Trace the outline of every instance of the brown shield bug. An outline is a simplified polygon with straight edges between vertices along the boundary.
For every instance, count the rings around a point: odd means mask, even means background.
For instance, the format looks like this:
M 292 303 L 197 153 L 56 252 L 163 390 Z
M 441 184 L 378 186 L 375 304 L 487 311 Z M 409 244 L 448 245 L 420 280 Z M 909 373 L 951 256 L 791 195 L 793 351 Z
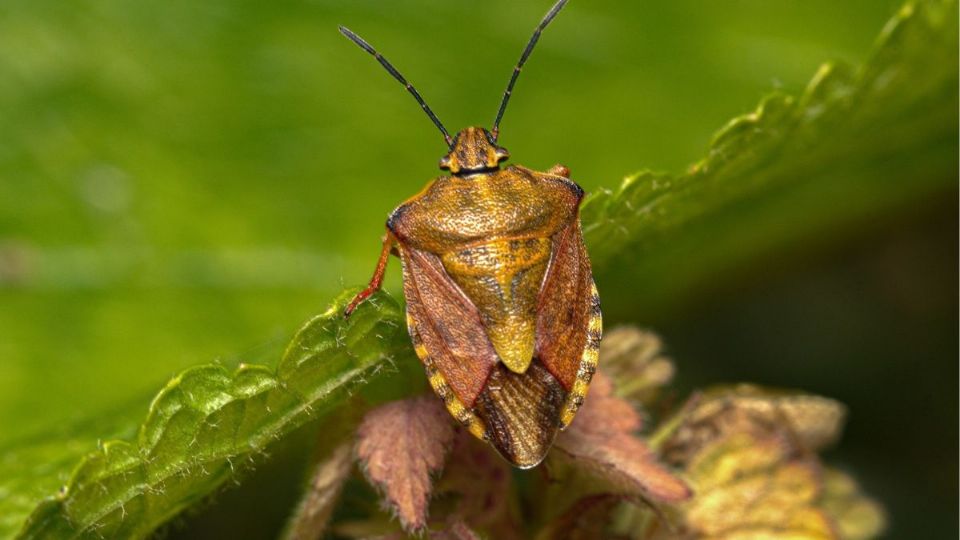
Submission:
M 597 365 L 602 328 L 600 304 L 580 226 L 579 207 L 584 193 L 562 165 L 541 173 L 517 165 L 500 168 L 510 154 L 498 143 L 499 125 L 519 74 L 541 34 L 568 0 L 557 1 L 535 30 L 511 76 L 491 130 L 470 126 L 452 137 L 412 85 L 366 41 L 342 26 L 341 32 L 373 57 L 411 93 L 443 135 L 449 149 L 438 165 L 450 174 L 433 179 L 422 191 L 396 208 L 387 220 L 381 255 L 370 283 L 346 308 L 345 316 L 380 287 L 391 251 L 401 258 L 408 331 L 435 393 L 443 400 L 449 412 L 474 435 L 489 442 L 516 467 L 529 468 L 541 462 L 559 431 L 569 425 L 583 401 Z

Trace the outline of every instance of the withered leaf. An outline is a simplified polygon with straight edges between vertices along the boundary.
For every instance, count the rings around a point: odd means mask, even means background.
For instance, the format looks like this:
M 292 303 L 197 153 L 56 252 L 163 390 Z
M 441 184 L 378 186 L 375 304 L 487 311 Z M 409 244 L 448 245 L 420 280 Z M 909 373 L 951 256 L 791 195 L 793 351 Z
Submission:
M 793 392 L 771 390 L 748 384 L 714 388 L 693 397 L 684 410 L 679 413 L 675 429 L 661 448 L 661 453 L 668 462 L 681 465 L 714 440 L 736 433 L 752 433 L 762 437 L 782 433 L 789 435 L 794 444 L 794 451 L 816 451 L 834 442 L 842 431 L 846 410 L 842 404 L 829 398 Z
M 661 453 L 668 462 L 684 467 L 696 497 L 675 509 L 681 516 L 684 537 L 705 538 L 831 539 L 836 538 L 866 538 L 878 533 L 883 527 L 882 513 L 877 505 L 860 494 L 851 480 L 824 471 L 815 451 L 839 438 L 845 414 L 843 405 L 829 398 L 766 389 L 744 384 L 714 389 L 694 396 L 679 414 L 666 423 L 657 437 Z
M 491 451 L 490 447 L 464 430 L 459 430 L 454 441 L 452 454 L 441 478 L 437 481 L 438 506 L 443 503 L 444 508 L 433 508 L 465 522 L 501 540 L 523 537 L 519 533 L 521 527 L 511 512 L 511 467 L 507 462 Z
M 770 538 L 834 538 L 833 526 L 826 514 L 815 505 L 821 490 L 821 472 L 818 463 L 811 459 L 792 459 L 791 444 L 780 437 L 757 438 L 750 434 L 743 433 L 713 442 L 691 460 L 688 476 L 698 495 L 686 505 L 686 526 L 699 537 L 735 538 L 750 534 Z
M 432 487 L 431 475 L 442 468 L 446 454 L 453 440 L 454 428 L 440 401 L 433 396 L 422 396 L 385 404 L 367 413 L 358 430 L 357 453 L 367 477 L 372 483 L 382 489 L 388 502 L 395 510 L 404 529 L 409 531 L 421 529 L 426 525 L 427 509 Z
M 636 434 L 642 424 L 640 416 L 627 401 L 613 395 L 613 388 L 610 380 L 598 372 L 591 386 L 590 394 L 571 426 L 557 438 L 556 446 L 576 463 L 603 477 L 619 492 L 641 496 L 651 501 L 678 502 L 690 498 L 691 492 L 685 483 L 658 462 L 656 456 Z
M 353 462 L 352 443 L 347 442 L 338 446 L 324 459 L 319 462 L 314 470 L 306 493 L 287 527 L 285 538 L 289 540 L 309 540 L 321 538 L 331 515 L 343 484 L 350 474 Z
M 883 527 L 883 516 L 877 505 L 861 495 L 850 478 L 832 471 L 824 471 L 814 453 L 795 453 L 795 443 L 786 434 L 762 435 L 755 433 L 735 433 L 710 442 L 690 459 L 687 475 L 698 496 L 681 506 L 684 537 L 720 539 L 763 538 L 774 540 L 802 540 L 851 538 L 858 539 L 870 538 L 880 533 Z
M 648 405 L 654 401 L 660 388 L 672 381 L 675 369 L 672 361 L 662 354 L 662 342 L 655 333 L 632 326 L 619 326 L 605 333 L 604 338 L 601 343 L 600 356 L 604 371 L 615 383 L 617 395 Z
M 824 491 L 821 503 L 827 514 L 831 516 L 835 522 L 841 538 L 849 540 L 864 540 L 879 536 L 886 525 L 886 518 L 880 505 L 862 494 L 855 480 L 845 473 L 837 470 L 827 468 L 824 474 Z

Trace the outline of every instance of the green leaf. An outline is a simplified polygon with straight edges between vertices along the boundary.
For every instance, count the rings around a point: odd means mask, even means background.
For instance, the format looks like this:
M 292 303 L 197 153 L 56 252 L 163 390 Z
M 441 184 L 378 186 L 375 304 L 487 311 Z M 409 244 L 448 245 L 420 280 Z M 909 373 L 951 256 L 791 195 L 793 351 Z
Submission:
M 244 364 L 232 372 L 217 364 L 192 368 L 175 377 L 154 399 L 146 418 L 135 437 L 105 442 L 91 455 L 89 443 L 59 447 L 61 440 L 22 449 L 7 455 L 0 467 L 0 493 L 12 494 L 0 502 L 0 536 L 13 535 L 27 513 L 36 505 L 19 534 L 21 538 L 143 537 L 170 518 L 215 490 L 275 440 L 342 401 L 351 388 L 396 358 L 409 356 L 400 306 L 384 292 L 376 295 L 345 320 L 341 312 L 354 291 L 345 292 L 326 312 L 309 321 L 293 338 L 276 370 Z M 63 488 L 56 485 L 59 476 L 80 459 Z M 37 492 L 51 495 L 37 505 Z
M 857 71 L 837 64 L 822 66 L 802 96 L 772 95 L 753 113 L 733 120 L 716 136 L 707 156 L 686 174 L 676 176 L 647 172 L 632 175 L 617 190 L 597 192 L 583 207 L 584 228 L 601 287 L 616 288 L 617 280 L 630 280 L 617 299 L 653 308 L 775 249 L 884 216 L 956 184 L 957 119 L 957 9 L 954 1 L 931 0 L 908 3 L 885 28 L 870 61 Z M 142 425 L 124 416 L 11 446 L 0 454 L 0 536 L 45 537 L 141 537 L 218 488 L 268 447 L 269 443 L 341 403 L 350 390 L 394 359 L 416 365 L 404 331 L 400 305 L 382 293 L 346 320 L 339 316 L 350 291 L 298 332 L 276 369 L 244 365 L 232 372 L 219 365 L 198 366 L 175 377 L 155 398 Z
M 604 279 L 599 279 L 601 297 L 605 289 L 618 291 L 614 300 L 648 312 L 679 303 L 678 299 L 757 258 L 785 247 L 830 242 L 839 230 L 849 234 L 860 226 L 910 208 L 915 202 L 955 188 L 957 176 L 957 4 L 951 1 L 908 2 L 884 28 L 869 62 L 857 71 L 840 64 L 823 64 L 800 97 L 778 94 L 767 97 L 754 112 L 732 120 L 715 137 L 706 157 L 680 177 L 644 171 L 627 178 L 617 190 L 597 192 L 582 208 L 584 229 L 592 260 Z

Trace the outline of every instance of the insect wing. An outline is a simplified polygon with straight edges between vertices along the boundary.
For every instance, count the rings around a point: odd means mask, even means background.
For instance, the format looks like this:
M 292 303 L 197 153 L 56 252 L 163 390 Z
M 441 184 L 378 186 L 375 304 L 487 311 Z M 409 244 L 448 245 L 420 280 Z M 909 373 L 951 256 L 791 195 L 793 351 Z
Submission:
M 417 354 L 426 367 L 429 380 L 436 393 L 443 399 L 451 413 L 462 422 L 468 423 L 467 414 L 485 385 L 497 360 L 497 355 L 483 327 L 478 310 L 447 274 L 437 256 L 402 244 L 400 250 L 403 269 L 404 292 L 407 302 L 407 323 Z
M 554 237 L 552 257 L 538 298 L 537 339 L 537 356 L 547 369 L 563 386 L 568 393 L 560 419 L 561 428 L 568 426 L 584 399 L 591 379 L 596 369 L 602 329 L 602 319 L 598 294 L 593 281 L 590 263 L 584 244 L 579 219 L 575 217 L 569 225 Z
M 444 401 L 449 412 L 476 436 L 489 441 L 512 464 L 519 467 L 532 467 L 542 460 L 554 440 L 567 392 L 541 363 L 534 361 L 524 373 L 514 373 L 500 363 L 476 307 L 445 271 L 438 256 L 403 245 L 400 250 L 404 269 L 404 290 L 407 301 L 408 327 L 416 351 L 426 368 L 429 381 L 434 390 Z

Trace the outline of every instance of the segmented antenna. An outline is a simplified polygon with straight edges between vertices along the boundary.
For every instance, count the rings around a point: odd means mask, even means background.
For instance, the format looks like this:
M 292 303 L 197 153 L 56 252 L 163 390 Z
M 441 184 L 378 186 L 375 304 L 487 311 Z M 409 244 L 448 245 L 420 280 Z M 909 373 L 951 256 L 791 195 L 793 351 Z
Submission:
M 345 36 L 374 57 L 386 70 L 391 76 L 401 83 L 420 105 L 424 111 L 439 129 L 443 135 L 448 147 L 452 144 L 452 139 L 448 132 L 436 115 L 432 111 L 418 92 L 402 75 L 390 62 L 379 53 L 368 43 L 359 36 L 344 26 L 339 26 L 339 31 Z
M 536 28 L 521 56 L 519 61 L 515 67 L 503 96 L 498 112 L 492 128 L 491 133 L 495 142 L 499 134 L 499 125 L 510 97 L 511 97 L 513 88 L 524 64 L 530 55 L 542 32 L 569 0 L 558 0 L 548 12 Z

